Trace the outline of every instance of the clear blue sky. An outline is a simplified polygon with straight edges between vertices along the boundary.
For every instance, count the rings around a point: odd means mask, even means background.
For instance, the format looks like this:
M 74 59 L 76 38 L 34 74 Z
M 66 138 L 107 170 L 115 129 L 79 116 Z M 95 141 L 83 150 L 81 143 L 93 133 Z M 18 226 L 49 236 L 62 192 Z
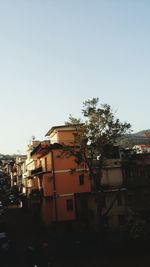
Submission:
M 150 120 L 149 116 L 150 104 L 150 1 L 138 0 L 25 0 L 6 0 L 0 2 L 0 112 L 1 116 L 0 135 L 0 153 L 25 153 L 27 145 L 33 134 L 38 139 L 44 139 L 44 135 L 52 126 L 62 124 L 66 121 L 70 113 L 75 116 L 79 116 L 83 101 L 93 97 L 99 97 L 101 103 L 109 103 L 116 112 L 120 120 L 130 122 L 134 131 L 150 128 Z

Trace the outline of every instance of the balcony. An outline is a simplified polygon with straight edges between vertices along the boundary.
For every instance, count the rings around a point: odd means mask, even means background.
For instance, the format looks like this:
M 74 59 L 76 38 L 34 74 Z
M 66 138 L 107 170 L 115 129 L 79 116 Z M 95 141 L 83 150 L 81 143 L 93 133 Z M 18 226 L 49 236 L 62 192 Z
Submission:
M 42 167 L 39 167 L 31 171 L 31 175 L 36 175 L 42 173 L 43 171 Z
M 48 140 L 46 140 L 41 142 L 33 149 L 33 151 L 31 153 L 31 157 L 34 155 L 40 155 L 41 156 L 47 154 L 49 150 L 50 146 L 50 144 Z

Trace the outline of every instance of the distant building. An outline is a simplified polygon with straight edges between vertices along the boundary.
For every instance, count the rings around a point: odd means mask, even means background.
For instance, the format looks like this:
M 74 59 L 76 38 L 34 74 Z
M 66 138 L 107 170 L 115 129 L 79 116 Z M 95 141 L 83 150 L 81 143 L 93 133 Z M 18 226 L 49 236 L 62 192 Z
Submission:
M 133 150 L 138 154 L 143 153 L 150 153 L 150 145 L 148 144 L 140 144 L 133 146 Z

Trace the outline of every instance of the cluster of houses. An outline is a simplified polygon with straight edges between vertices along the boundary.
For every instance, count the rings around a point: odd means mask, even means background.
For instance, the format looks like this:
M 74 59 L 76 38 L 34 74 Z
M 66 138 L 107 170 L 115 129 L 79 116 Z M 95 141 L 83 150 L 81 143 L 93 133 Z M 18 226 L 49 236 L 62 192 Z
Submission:
M 11 186 L 18 186 L 20 192 L 25 195 L 30 209 L 34 212 L 39 214 L 43 222 L 47 225 L 56 224 L 64 224 L 81 222 L 79 223 L 85 225 L 92 229 L 96 228 L 98 212 L 98 205 L 93 190 L 92 183 L 90 179 L 87 167 L 84 163 L 78 164 L 74 161 L 74 156 L 60 156 L 64 145 L 71 146 L 74 141 L 75 135 L 75 127 L 64 125 L 53 127 L 46 133 L 46 140 L 42 141 L 32 140 L 32 143 L 27 146 L 27 155 L 22 155 L 16 156 L 14 164 L 11 163 L 5 164 L 5 172 L 11 177 Z M 108 213 L 105 217 L 105 222 L 110 229 L 122 229 L 125 225 L 127 216 L 132 212 L 138 213 L 142 216 L 148 216 L 150 209 L 150 155 L 149 151 L 143 150 L 138 147 L 138 151 L 127 149 L 121 150 L 117 147 L 117 153 L 107 159 L 103 167 L 102 176 L 100 183 L 103 188 L 102 206 L 102 214 Z

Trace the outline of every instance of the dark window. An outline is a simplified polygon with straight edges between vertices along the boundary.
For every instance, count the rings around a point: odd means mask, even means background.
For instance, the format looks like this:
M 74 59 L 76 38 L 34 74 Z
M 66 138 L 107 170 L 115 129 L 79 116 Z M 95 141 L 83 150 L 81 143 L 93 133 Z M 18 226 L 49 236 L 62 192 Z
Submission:
M 80 175 L 79 176 L 79 183 L 80 185 L 84 185 L 84 175 L 82 174 Z
M 122 206 L 122 195 L 119 193 L 117 196 L 117 200 L 118 206 Z
M 67 203 L 66 201 L 67 205 L 67 209 L 68 211 L 72 211 L 73 209 L 73 199 L 67 199 Z
M 45 157 L 45 171 L 47 171 L 47 157 Z
M 125 216 L 123 215 L 119 215 L 118 218 L 119 219 L 119 223 L 120 225 L 124 225 L 125 223 Z

